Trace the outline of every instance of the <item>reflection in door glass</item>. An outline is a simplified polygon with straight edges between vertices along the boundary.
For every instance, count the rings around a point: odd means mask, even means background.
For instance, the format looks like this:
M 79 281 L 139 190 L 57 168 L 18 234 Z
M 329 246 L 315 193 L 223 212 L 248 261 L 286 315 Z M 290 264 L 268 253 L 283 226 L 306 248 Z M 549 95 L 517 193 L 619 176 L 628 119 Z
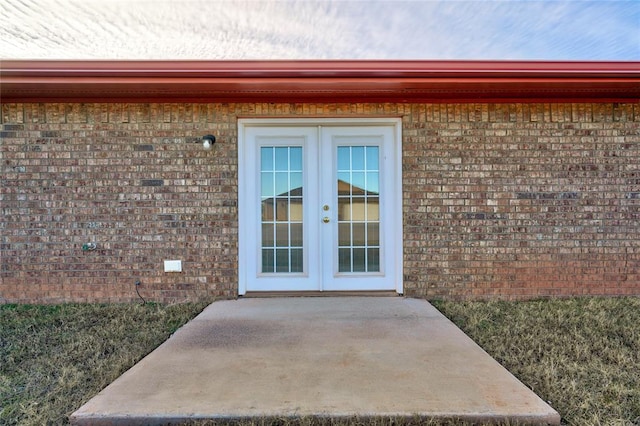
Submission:
M 380 272 L 379 203 L 380 198 L 379 189 L 379 146 L 338 146 L 337 151 L 337 185 L 338 227 L 338 272 Z
M 261 161 L 260 165 L 261 211 L 261 254 L 261 273 L 298 273 L 303 272 L 303 249 L 302 216 L 303 206 L 302 147 L 288 146 L 269 147 L 263 146 L 260 150 Z

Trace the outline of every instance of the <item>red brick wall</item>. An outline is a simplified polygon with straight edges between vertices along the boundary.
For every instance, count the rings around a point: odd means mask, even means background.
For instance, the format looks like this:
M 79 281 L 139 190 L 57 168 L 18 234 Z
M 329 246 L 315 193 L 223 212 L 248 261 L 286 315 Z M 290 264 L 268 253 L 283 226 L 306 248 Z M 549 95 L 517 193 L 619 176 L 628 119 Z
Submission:
M 547 296 L 640 294 L 640 104 L 567 104 L 495 105 L 477 104 L 473 105 L 414 105 L 404 124 L 404 204 L 405 285 L 414 295 L 453 298 L 529 298 Z
M 449 298 L 522 298 L 592 294 L 640 294 L 640 104 L 161 104 L 2 104 L 1 180 L 0 302 L 125 301 L 136 300 L 134 281 L 141 280 L 140 292 L 145 298 L 168 302 L 218 297 L 229 298 L 237 295 L 237 117 L 399 116 L 403 117 L 404 283 L 406 295 Z M 164 274 L 162 260 L 182 259 L 184 273 Z M 196 141 L 206 133 L 214 133 L 219 140 L 211 151 L 204 151 Z M 82 251 L 82 244 L 96 242 L 96 251 Z

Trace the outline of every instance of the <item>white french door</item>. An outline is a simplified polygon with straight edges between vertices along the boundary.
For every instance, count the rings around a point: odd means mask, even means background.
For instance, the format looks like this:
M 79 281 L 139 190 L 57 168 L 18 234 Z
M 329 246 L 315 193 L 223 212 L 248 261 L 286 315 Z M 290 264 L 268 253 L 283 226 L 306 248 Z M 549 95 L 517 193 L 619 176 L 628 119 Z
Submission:
M 355 123 L 343 120 L 239 120 L 239 209 L 240 213 L 239 258 L 240 293 L 266 291 L 324 291 L 395 290 L 401 293 L 401 207 L 399 165 L 400 155 L 399 120 L 361 120 Z

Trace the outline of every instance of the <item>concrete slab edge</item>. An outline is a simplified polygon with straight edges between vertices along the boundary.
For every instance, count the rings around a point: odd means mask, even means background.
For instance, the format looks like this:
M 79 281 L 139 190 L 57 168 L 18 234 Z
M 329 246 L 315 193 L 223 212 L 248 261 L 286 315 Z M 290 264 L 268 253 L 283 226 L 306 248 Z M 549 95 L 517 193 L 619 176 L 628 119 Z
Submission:
M 536 426 L 553 425 L 560 425 L 560 416 L 556 412 L 538 416 L 526 415 L 516 415 L 504 416 L 493 414 L 467 414 L 463 415 L 451 413 L 419 413 L 408 415 L 404 413 L 340 414 L 319 414 L 299 416 L 294 414 L 273 416 L 268 415 L 263 417 L 202 415 L 166 416 L 159 415 L 141 416 L 108 416 L 103 417 L 97 416 L 71 416 L 70 421 L 71 425 L 82 426 L 158 426 L 188 424 L 194 422 L 200 422 L 211 421 L 223 423 L 227 422 L 231 423 L 254 420 L 259 422 L 284 419 L 292 421 L 308 419 L 327 420 L 347 420 L 352 419 L 357 420 L 356 425 L 368 421 L 392 419 L 409 424 L 429 424 L 429 422 L 443 423 L 452 422 L 459 422 L 463 424 L 482 425 Z

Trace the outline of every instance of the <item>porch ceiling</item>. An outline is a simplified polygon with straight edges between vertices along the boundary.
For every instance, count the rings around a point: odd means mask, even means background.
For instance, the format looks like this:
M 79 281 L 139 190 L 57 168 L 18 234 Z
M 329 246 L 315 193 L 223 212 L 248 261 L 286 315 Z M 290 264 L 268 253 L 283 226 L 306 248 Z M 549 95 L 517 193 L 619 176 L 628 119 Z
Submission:
M 636 102 L 640 100 L 640 62 L 456 61 L 167 61 L 69 61 L 3 60 L 0 66 L 0 94 L 2 102 L 299 102 L 573 102 Z

